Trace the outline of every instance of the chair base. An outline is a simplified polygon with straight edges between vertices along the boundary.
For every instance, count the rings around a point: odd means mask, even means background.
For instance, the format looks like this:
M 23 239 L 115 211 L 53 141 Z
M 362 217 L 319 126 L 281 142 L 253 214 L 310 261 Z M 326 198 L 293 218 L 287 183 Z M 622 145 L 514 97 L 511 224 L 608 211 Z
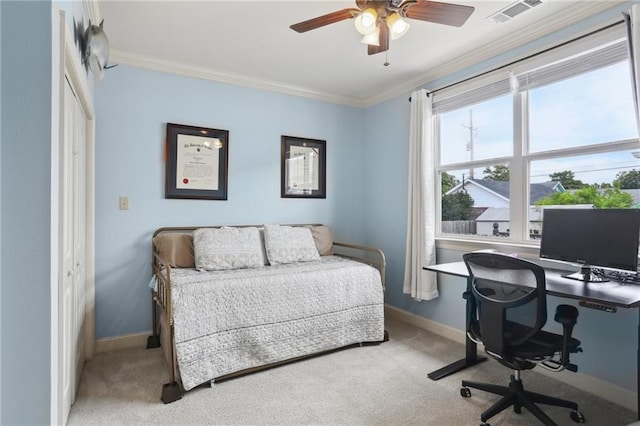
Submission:
M 514 413 L 521 413 L 522 407 L 526 408 L 532 414 L 547 426 L 556 426 L 556 423 L 535 404 L 537 403 L 568 408 L 573 410 L 571 417 L 575 422 L 584 423 L 584 416 L 579 412 L 577 403 L 537 393 L 524 390 L 522 380 L 518 377 L 520 372 L 516 372 L 516 376 L 511 375 L 511 379 L 508 387 L 491 384 L 474 382 L 465 380 L 462 381 L 462 388 L 461 392 L 462 396 L 470 396 L 469 388 L 473 388 L 504 396 L 500 400 L 481 414 L 481 420 L 484 424 L 492 417 L 513 405 Z

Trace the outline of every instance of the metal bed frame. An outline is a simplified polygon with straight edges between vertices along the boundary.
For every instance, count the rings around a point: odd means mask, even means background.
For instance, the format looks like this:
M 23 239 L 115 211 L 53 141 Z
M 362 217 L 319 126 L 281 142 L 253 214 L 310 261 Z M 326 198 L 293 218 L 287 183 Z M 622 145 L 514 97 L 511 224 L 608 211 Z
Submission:
M 172 267 L 161 258 L 155 251 L 152 243 L 152 272 L 156 279 L 157 284 L 156 291 L 152 290 L 152 318 L 153 326 L 152 335 L 148 337 L 146 348 L 155 348 L 160 347 L 163 340 L 167 343 L 164 348 L 165 356 L 168 366 L 169 382 L 163 385 L 161 400 L 166 404 L 173 402 L 182 398 L 183 390 L 180 382 L 175 350 L 172 303 L 171 296 L 171 273 Z M 371 265 L 380 271 L 383 291 L 385 291 L 385 275 L 386 261 L 384 253 L 379 249 L 373 247 L 337 242 L 333 242 L 334 255 L 343 257 Z M 270 364 L 247 369 L 215 378 L 216 381 L 220 381 L 303 359 L 333 351 L 332 350 L 324 352 L 294 358 Z M 153 234 L 152 239 L 161 233 L 190 233 L 197 229 L 206 228 L 219 228 L 223 226 L 193 226 L 191 227 L 163 227 L 156 230 Z M 263 225 L 232 225 L 236 227 L 254 227 L 261 228 Z M 287 226 L 317 226 L 321 224 L 296 224 Z M 388 335 L 386 329 L 382 342 L 388 341 Z M 381 342 L 363 342 L 359 344 L 377 344 Z M 161 333 L 168 333 L 164 340 Z M 164 330 L 161 326 L 164 321 Z

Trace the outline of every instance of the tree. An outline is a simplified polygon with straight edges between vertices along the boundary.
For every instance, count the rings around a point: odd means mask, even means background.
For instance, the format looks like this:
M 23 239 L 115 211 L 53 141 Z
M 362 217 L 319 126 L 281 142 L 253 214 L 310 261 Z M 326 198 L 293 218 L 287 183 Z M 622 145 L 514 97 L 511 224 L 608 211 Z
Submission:
M 509 169 L 507 165 L 497 165 L 493 167 L 486 167 L 483 171 L 484 179 L 488 180 L 497 181 L 509 181 L 510 177 L 509 173 Z
M 552 182 L 553 181 L 560 182 L 565 189 L 578 189 L 587 186 L 586 184 L 579 180 L 576 180 L 573 172 L 568 170 L 559 172 L 549 175 Z
M 640 189 L 640 170 L 633 169 L 629 171 L 622 171 L 617 174 L 613 185 L 622 189 Z
M 468 193 L 464 191 L 458 192 L 442 196 L 442 221 L 470 220 L 474 201 Z
M 443 172 L 441 176 L 441 191 L 443 195 L 454 187 L 459 183 L 458 179 L 454 176 L 445 172 Z
M 555 193 L 540 200 L 535 204 L 539 206 L 546 205 L 564 205 L 587 204 L 592 204 L 597 208 L 630 208 L 633 202 L 633 197 L 628 193 L 622 191 L 618 188 L 608 188 L 599 190 L 594 186 L 588 186 L 572 192 L 568 191 L 560 193 Z
M 456 193 L 448 194 L 446 193 L 461 182 L 453 175 L 443 172 L 441 175 L 441 184 L 442 196 L 441 200 L 442 212 L 442 221 L 465 220 L 470 220 L 472 209 L 474 202 L 471 196 L 465 191 L 460 191 Z
M 605 188 L 612 188 L 615 186 L 611 183 L 603 182 L 599 184 L 594 184 L 595 187 L 604 189 Z

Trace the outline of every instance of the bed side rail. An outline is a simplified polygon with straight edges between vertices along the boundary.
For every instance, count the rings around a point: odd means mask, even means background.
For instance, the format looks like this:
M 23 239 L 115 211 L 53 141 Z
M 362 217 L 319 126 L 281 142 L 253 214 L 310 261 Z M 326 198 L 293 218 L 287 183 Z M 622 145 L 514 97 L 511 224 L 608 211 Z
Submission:
M 154 301 L 164 312 L 169 321 L 169 325 L 173 325 L 172 315 L 171 296 L 169 289 L 171 284 L 171 266 L 167 263 L 155 252 L 153 255 L 153 273 L 156 279 L 156 285 L 157 285 L 154 296 Z
M 166 404 L 176 401 L 182 397 L 182 390 L 180 385 L 177 381 L 177 365 L 175 352 L 171 292 L 171 266 L 162 259 L 158 254 L 154 252 L 152 263 L 153 273 L 156 279 L 156 289 L 152 292 L 154 309 L 153 318 L 154 335 L 160 345 L 160 326 L 159 315 L 165 316 L 167 328 L 164 332 L 169 333 L 169 347 L 165 348 L 168 352 L 167 360 L 168 364 L 169 382 L 163 385 L 161 400 Z M 161 312 L 156 312 L 158 308 Z
M 358 261 L 371 265 L 380 271 L 383 289 L 386 289 L 385 284 L 385 277 L 386 259 L 384 253 L 379 248 L 333 241 L 334 252 L 336 255 Z

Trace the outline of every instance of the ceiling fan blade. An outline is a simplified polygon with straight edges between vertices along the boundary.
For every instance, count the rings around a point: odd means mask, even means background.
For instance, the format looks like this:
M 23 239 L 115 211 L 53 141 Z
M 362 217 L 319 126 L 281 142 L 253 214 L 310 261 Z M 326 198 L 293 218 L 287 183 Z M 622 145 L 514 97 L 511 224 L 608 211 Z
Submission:
M 372 45 L 368 45 L 368 55 L 371 55 L 387 51 L 389 48 L 389 29 L 386 20 L 381 20 L 379 23 L 379 46 Z
M 401 5 L 402 14 L 408 18 L 431 22 L 458 27 L 462 26 L 473 12 L 475 8 L 470 6 L 460 5 L 448 3 L 444 3 L 426 0 L 410 0 Z
M 358 9 L 352 8 L 349 8 L 334 12 L 314 18 L 291 25 L 290 28 L 295 31 L 301 33 L 305 32 L 324 26 L 344 20 L 354 18 L 361 11 Z

